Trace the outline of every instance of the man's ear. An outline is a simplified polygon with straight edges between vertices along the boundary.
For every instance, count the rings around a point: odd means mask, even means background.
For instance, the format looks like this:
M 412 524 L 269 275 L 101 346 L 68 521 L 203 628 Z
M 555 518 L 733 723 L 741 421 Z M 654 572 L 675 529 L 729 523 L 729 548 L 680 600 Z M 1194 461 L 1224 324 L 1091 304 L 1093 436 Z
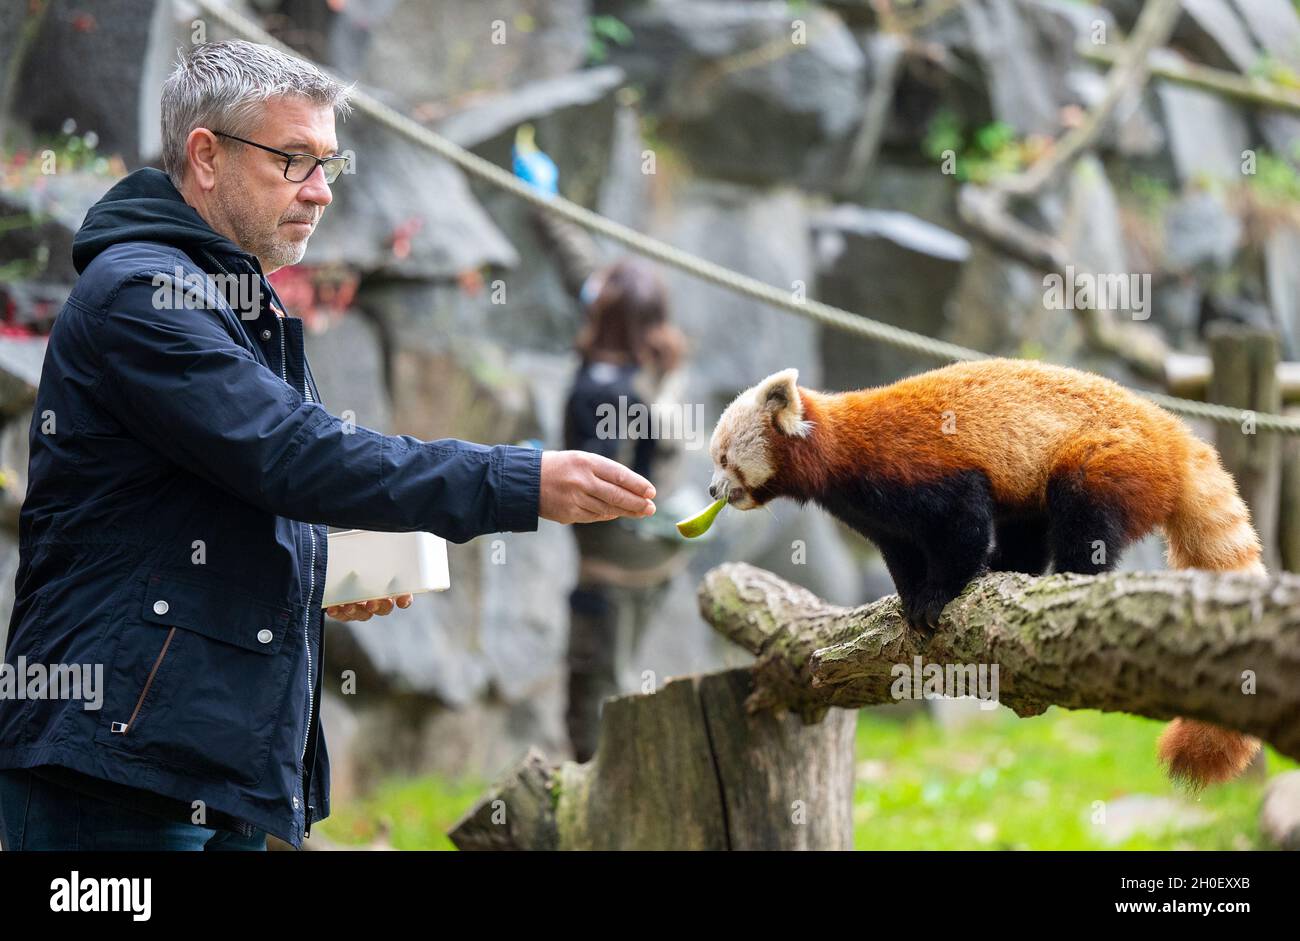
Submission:
M 757 387 L 757 399 L 762 410 L 772 416 L 776 427 L 785 434 L 797 437 L 806 436 L 811 429 L 811 423 L 803 420 L 804 411 L 802 399 L 797 385 L 798 371 L 794 368 L 789 368 L 765 378 Z
M 215 186 L 217 153 L 220 145 L 219 139 L 207 128 L 194 128 L 186 139 L 186 155 L 188 163 L 186 179 L 192 178 L 196 186 L 203 191 L 211 190 Z

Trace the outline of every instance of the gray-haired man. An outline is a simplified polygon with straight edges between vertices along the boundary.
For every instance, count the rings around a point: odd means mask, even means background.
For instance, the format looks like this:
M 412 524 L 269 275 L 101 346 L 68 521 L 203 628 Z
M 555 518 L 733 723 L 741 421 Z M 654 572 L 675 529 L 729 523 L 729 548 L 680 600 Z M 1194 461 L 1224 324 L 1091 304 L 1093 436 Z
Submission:
M 4 849 L 264 848 L 266 832 L 297 845 L 329 811 L 328 758 L 319 720 L 327 525 L 391 531 L 429 530 L 458 543 L 489 532 L 534 530 L 539 516 L 565 523 L 651 515 L 654 489 L 644 478 L 598 455 L 388 435 L 343 423 L 323 407 L 305 357 L 301 321 L 286 314 L 265 274 L 300 260 L 331 199 L 330 184 L 341 168 L 334 116 L 347 110 L 346 91 L 314 67 L 266 47 L 222 41 L 191 48 L 163 88 L 162 125 L 165 169 L 132 172 L 91 209 L 73 244 L 80 278 L 51 332 L 30 433 L 29 485 L 20 520 L 20 560 L 5 662 L 103 664 L 102 709 L 67 699 L 0 700 L 0 825 Z M 335 617 L 364 620 L 411 603 L 406 596 L 330 610 Z

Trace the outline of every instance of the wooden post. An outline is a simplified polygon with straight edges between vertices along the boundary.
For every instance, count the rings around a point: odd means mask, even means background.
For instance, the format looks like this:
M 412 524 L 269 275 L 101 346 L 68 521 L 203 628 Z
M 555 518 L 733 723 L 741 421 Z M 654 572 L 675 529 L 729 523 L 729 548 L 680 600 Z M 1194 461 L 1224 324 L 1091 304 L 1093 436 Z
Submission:
M 745 704 L 755 685 L 752 670 L 745 668 L 675 679 L 653 694 L 615 697 L 604 703 L 598 749 L 591 762 L 550 767 L 535 750 L 449 832 L 459 849 L 633 849 L 638 850 L 851 849 L 856 710 L 830 709 L 819 723 L 807 724 L 797 715 L 748 714 Z
M 1259 412 L 1277 413 L 1281 408 L 1281 394 L 1277 371 L 1280 344 L 1272 332 L 1227 321 L 1215 321 L 1206 329 L 1213 369 L 1207 396 L 1208 401 Z M 1234 477 L 1262 542 L 1264 565 L 1272 572 L 1280 567 L 1278 529 L 1282 475 L 1280 438 L 1276 435 L 1258 432 L 1247 420 L 1242 426 L 1216 425 L 1216 445 L 1225 467 Z
M 1283 439 L 1281 446 L 1282 475 L 1279 514 L 1279 525 L 1278 541 L 1281 567 L 1287 571 L 1300 572 L 1300 437 L 1290 436 Z M 1300 407 L 1293 406 L 1288 408 L 1285 414 L 1300 418 Z

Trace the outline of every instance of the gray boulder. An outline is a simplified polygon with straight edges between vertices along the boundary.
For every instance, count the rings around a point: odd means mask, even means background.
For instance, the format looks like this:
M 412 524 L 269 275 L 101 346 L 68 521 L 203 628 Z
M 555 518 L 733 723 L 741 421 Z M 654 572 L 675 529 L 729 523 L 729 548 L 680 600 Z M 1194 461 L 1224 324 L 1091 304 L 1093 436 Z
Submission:
M 892 157 L 880 160 L 874 167 L 859 202 L 870 209 L 904 212 L 942 229 L 956 231 L 962 226 L 956 211 L 956 197 L 958 182 L 955 176 L 937 173 L 935 165 L 901 161 Z
M 1242 153 L 1251 146 L 1250 131 L 1242 112 L 1231 103 L 1216 95 L 1164 81 L 1156 85 L 1156 95 L 1169 145 L 1170 156 L 1176 178 L 1184 184 L 1207 178 L 1229 182 L 1240 182 L 1242 175 Z M 1169 53 L 1153 54 L 1153 62 L 1162 61 Z
M 1288 360 L 1300 359 L 1300 230 L 1291 225 L 1279 225 L 1267 235 L 1263 250 L 1267 295 L 1277 324 L 1282 345 L 1282 358 Z
M 342 5 L 338 15 L 325 20 L 326 46 L 338 70 L 368 85 L 399 91 L 410 106 L 428 106 L 429 117 L 435 116 L 454 98 L 524 86 L 570 72 L 584 62 L 588 40 L 588 0 L 478 0 L 472 4 L 452 0 L 383 0 L 377 3 L 349 3 Z
M 92 5 L 66 0 L 52 0 L 41 16 L 39 32 L 25 55 L 12 101 L 13 116 L 40 134 L 57 134 L 67 118 L 74 120 L 79 131 L 94 130 L 104 152 L 121 154 L 132 165 L 143 157 L 139 145 L 143 66 L 151 35 L 150 29 L 141 27 L 151 22 L 158 0 L 108 0 Z
M 449 278 L 464 270 L 490 265 L 512 266 L 518 263 L 517 252 L 474 198 L 460 169 L 360 114 L 344 122 L 338 129 L 341 150 L 354 152 L 353 172 L 345 172 L 332 188 L 334 198 L 312 240 L 310 251 L 314 264 L 340 264 L 365 272 L 380 272 L 406 278 Z
M 1241 221 L 1220 196 L 1208 191 L 1192 191 L 1181 197 L 1169 207 L 1165 220 L 1165 251 L 1167 266 L 1176 273 L 1196 270 L 1215 271 L 1225 270 L 1232 262 L 1241 244 L 1243 233 Z
M 821 380 L 816 325 L 798 315 L 772 308 L 665 266 L 660 269 L 666 283 L 674 320 L 689 337 L 691 361 L 687 387 L 688 401 L 705 403 L 706 414 L 716 415 L 737 393 L 773 372 L 792 365 L 800 370 L 800 382 L 815 388 Z M 814 278 L 808 238 L 808 218 L 803 196 L 793 188 L 756 189 L 736 184 L 693 178 L 672 180 L 672 189 L 664 194 L 673 211 L 655 214 L 649 233 L 675 246 L 793 293 L 802 289 L 810 297 Z
M 947 328 L 945 308 L 971 250 L 964 238 L 905 213 L 866 209 L 845 203 L 815 217 L 812 224 L 817 270 L 817 298 L 853 312 L 930 336 L 942 336 Z M 935 361 L 856 337 L 835 329 L 825 328 L 820 339 L 826 386 L 836 389 L 853 389 L 892 381 L 917 370 L 935 366 Z
M 1071 9 L 1069 4 L 1028 3 L 1023 0 L 974 0 L 961 6 L 965 18 L 966 38 L 980 65 L 987 82 L 993 116 L 1015 128 L 1021 134 L 1055 134 L 1060 128 L 1060 107 L 1073 97 L 1066 82 L 1068 64 L 1077 57 L 1073 47 L 1076 37 L 1087 28 L 1086 11 Z
M 1047 309 L 1044 303 L 1044 273 L 1007 258 L 981 241 L 975 241 L 948 305 L 951 323 L 946 339 L 994 355 L 1022 356 L 1028 350 L 1052 361 L 1068 361 L 1081 343 L 1079 332 L 1069 313 Z
M 1180 25 L 1179 34 L 1201 61 L 1212 66 L 1240 71 L 1250 70 L 1257 62 L 1259 50 L 1240 14 L 1243 9 L 1262 0 L 1249 0 L 1244 4 L 1227 0 L 1183 0 L 1184 21 Z
M 1269 782 L 1260 812 L 1260 831 L 1272 845 L 1285 850 L 1300 850 L 1300 771 L 1290 771 L 1274 776 Z
M 70 287 L 77 277 L 72 261 L 72 242 L 88 211 L 117 180 L 111 173 L 98 173 L 91 170 L 75 170 L 59 166 L 56 159 L 53 173 L 31 176 L 27 185 L 20 183 L 0 194 L 0 218 L 8 223 L 0 228 L 0 256 L 8 260 L 27 260 L 33 265 L 29 277 L 33 282 Z M 41 153 L 35 152 L 31 159 L 39 163 L 43 161 Z
M 868 65 L 862 49 L 835 13 L 815 6 L 794 12 L 785 4 L 712 2 L 654 5 L 629 12 L 625 21 L 634 35 L 631 45 L 613 50 L 611 61 L 625 68 L 633 81 L 645 83 L 648 107 L 666 144 L 680 149 L 687 161 L 701 174 L 745 182 L 795 182 L 816 190 L 839 178 L 863 116 L 868 84 Z
M 321 333 L 306 332 L 307 353 L 323 404 L 334 415 L 350 419 L 359 425 L 387 433 L 392 426 L 391 407 L 387 388 L 388 354 L 379 324 L 358 311 L 352 311 Z
M 1096 273 L 1115 274 L 1128 273 L 1129 267 L 1117 198 L 1101 162 L 1094 155 L 1084 155 L 1073 167 L 1067 185 L 1066 210 L 1059 237 L 1077 263 Z

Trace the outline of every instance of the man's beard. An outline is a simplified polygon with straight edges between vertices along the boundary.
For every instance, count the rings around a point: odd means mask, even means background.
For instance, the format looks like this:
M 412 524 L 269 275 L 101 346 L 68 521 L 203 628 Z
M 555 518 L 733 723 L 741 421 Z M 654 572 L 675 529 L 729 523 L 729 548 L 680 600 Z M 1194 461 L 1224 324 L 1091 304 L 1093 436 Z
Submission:
M 305 254 L 308 239 L 294 240 L 286 239 L 278 234 L 278 226 L 272 225 L 267 229 L 262 221 L 253 215 L 252 207 L 232 191 L 221 191 L 218 196 L 218 203 L 237 244 L 242 249 L 257 257 L 266 272 L 299 263 Z

